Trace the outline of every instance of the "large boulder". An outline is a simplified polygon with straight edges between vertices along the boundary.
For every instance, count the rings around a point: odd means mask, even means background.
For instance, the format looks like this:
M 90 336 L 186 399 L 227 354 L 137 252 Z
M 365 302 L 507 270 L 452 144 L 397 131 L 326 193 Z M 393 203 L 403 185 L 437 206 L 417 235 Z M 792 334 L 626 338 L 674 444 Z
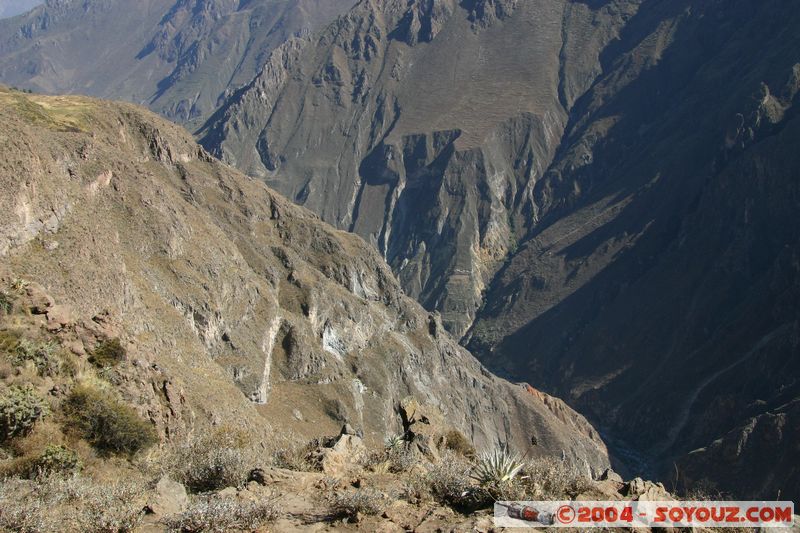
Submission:
M 415 447 L 426 456 L 435 460 L 439 458 L 438 448 L 439 442 L 444 442 L 443 438 L 450 426 L 446 424 L 444 417 L 436 408 L 422 404 L 412 397 L 406 397 L 400 402 L 399 410 L 402 421 L 406 439 Z
M 674 499 L 666 490 L 662 483 L 654 483 L 650 481 L 646 481 L 638 477 L 631 481 L 622 489 L 622 493 L 630 499 L 642 501 L 665 501 Z
M 148 513 L 158 517 L 162 517 L 182 512 L 187 506 L 189 501 L 187 492 L 184 486 L 168 477 L 165 476 L 160 479 L 155 488 L 155 491 L 147 505 Z
M 361 459 L 363 459 L 367 451 L 362 439 L 356 435 L 343 434 L 338 439 L 332 448 L 324 448 L 319 451 L 320 461 L 323 472 L 329 475 L 336 476 L 344 475 L 354 468 Z

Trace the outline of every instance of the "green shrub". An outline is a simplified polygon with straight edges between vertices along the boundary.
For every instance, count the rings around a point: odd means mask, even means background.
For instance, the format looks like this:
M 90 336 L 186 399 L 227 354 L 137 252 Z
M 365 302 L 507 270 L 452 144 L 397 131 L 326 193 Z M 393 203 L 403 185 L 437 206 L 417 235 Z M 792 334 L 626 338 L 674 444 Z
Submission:
M 0 441 L 26 434 L 32 429 L 37 420 L 41 419 L 49 413 L 49 407 L 46 401 L 38 395 L 32 386 L 28 384 L 24 387 L 13 386 L 5 390 L 0 396 Z
M 247 531 L 254 531 L 278 517 L 278 513 L 275 503 L 271 499 L 256 501 L 243 501 L 233 498 L 203 497 L 194 501 L 187 510 L 181 513 L 167 517 L 163 522 L 168 531 L 172 531 L 184 533 L 197 533 L 201 532 L 224 533 L 232 530 Z
M 113 367 L 124 361 L 126 356 L 126 351 L 118 338 L 104 340 L 96 346 L 90 355 L 89 360 L 91 363 L 100 368 L 108 368 Z
M 79 471 L 82 467 L 81 462 L 76 452 L 62 445 L 54 445 L 52 444 L 47 446 L 40 456 L 36 459 L 33 466 L 35 470 L 30 473 L 36 476 L 49 475 L 70 474 Z
M 158 440 L 152 425 L 143 419 L 129 406 L 108 392 L 99 390 L 87 385 L 78 385 L 73 390 L 64 403 L 64 411 L 66 418 L 66 425 L 77 432 L 98 450 L 105 453 L 124 454 L 131 455 L 154 444 Z
M 40 454 L 27 453 L 22 456 L 0 463 L 0 479 L 6 479 L 14 477 L 34 480 L 54 476 L 71 475 L 83 468 L 77 454 L 65 446 L 50 444 Z
M 12 290 L 19 293 L 25 290 L 30 284 L 30 282 L 24 279 L 20 278 L 16 278 L 12 280 L 11 286 Z
M 477 459 L 471 477 L 478 482 L 479 486 L 478 490 L 486 497 L 491 500 L 516 500 L 523 499 L 525 491 L 522 481 L 518 475 L 526 465 L 520 457 L 503 449 L 496 449 L 490 452 L 484 452 Z
M 394 434 L 385 438 L 384 442 L 386 451 L 398 449 L 407 446 L 407 441 L 404 435 L 400 434 Z
M 57 354 L 59 348 L 57 344 L 53 342 L 36 342 L 24 338 L 19 340 L 12 354 L 11 361 L 15 366 L 23 366 L 30 362 L 34 365 L 38 373 L 42 376 L 54 376 L 60 373 L 62 364 L 62 360 Z
M 245 483 L 254 463 L 247 452 L 250 448 L 245 438 L 222 430 L 194 440 L 178 449 L 172 461 L 173 465 L 172 470 L 173 475 L 193 492 L 206 492 L 229 487 L 238 487 Z

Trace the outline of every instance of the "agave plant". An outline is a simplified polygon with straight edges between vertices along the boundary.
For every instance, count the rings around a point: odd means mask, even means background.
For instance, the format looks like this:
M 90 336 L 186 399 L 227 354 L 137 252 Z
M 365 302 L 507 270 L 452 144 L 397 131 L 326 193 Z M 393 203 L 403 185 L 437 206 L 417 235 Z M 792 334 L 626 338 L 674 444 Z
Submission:
M 394 435 L 388 436 L 385 440 L 385 449 L 388 451 L 393 451 L 401 449 L 405 446 L 406 442 L 403 434 L 395 434 Z
M 519 456 L 512 454 L 506 449 L 499 448 L 489 452 L 483 452 L 478 458 L 471 477 L 483 485 L 504 483 L 510 481 L 521 471 L 525 464 Z

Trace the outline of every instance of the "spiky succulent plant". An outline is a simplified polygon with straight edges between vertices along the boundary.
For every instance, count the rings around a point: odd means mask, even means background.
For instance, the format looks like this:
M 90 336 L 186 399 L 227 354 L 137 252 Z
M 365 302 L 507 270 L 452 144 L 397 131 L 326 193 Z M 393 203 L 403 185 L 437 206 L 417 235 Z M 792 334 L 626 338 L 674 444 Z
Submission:
M 477 459 L 476 464 L 473 470 L 471 477 L 483 485 L 504 483 L 512 480 L 521 471 L 525 464 L 521 458 L 515 454 L 510 453 L 507 449 L 502 449 L 498 448 L 494 450 L 481 453 Z
M 405 446 L 406 442 L 404 436 L 401 434 L 394 434 L 387 437 L 384 442 L 385 444 L 385 448 L 387 451 L 400 450 Z

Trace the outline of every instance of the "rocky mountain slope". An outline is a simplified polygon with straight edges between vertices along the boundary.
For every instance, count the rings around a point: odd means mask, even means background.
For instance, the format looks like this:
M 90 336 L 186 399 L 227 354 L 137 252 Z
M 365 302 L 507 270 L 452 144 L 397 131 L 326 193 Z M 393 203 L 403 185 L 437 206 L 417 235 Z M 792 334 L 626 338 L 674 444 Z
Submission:
M 480 447 L 507 445 L 534 455 L 562 454 L 583 468 L 598 469 L 607 462 L 604 445 L 587 422 L 559 400 L 525 386 L 510 384 L 491 375 L 443 329 L 441 323 L 404 294 L 391 272 L 373 248 L 354 235 L 338 231 L 253 180 L 214 160 L 182 129 L 136 107 L 83 98 L 28 95 L 3 89 L 0 93 L 0 129 L 2 196 L 0 200 L 0 248 L 4 279 L 36 283 L 45 294 L 32 309 L 79 354 L 91 352 L 79 333 L 105 323 L 127 347 L 130 382 L 126 388 L 129 399 L 142 405 L 164 435 L 185 435 L 225 423 L 262 436 L 268 427 L 309 437 L 335 432 L 345 422 L 363 430 L 365 442 L 379 442 L 413 422 L 442 420 L 441 426 L 459 430 Z M 155 390 L 146 377 L 153 372 L 161 376 Z
M 535 188 L 542 219 L 490 287 L 468 344 L 491 368 L 537 383 L 559 383 L 548 392 L 560 394 L 599 425 L 661 463 L 665 475 L 673 475 L 684 454 L 693 450 L 690 479 L 709 478 L 744 496 L 800 495 L 800 472 L 792 466 L 799 454 L 794 438 L 800 423 L 793 405 L 798 395 L 800 331 L 800 189 L 796 178 L 800 164 L 795 148 L 800 132 L 797 110 L 800 73 L 799 13 L 780 2 L 679 2 L 643 4 L 598 80 L 579 104 L 555 161 Z
M 255 76 L 271 50 L 293 35 L 315 29 L 351 6 L 353 0 L 261 0 L 246 2 L 235 0 L 145 0 L 133 2 L 122 0 L 50 0 L 23 18 L 0 22 L 0 82 L 48 93 L 77 93 L 125 100 L 146 105 L 153 110 L 179 122 L 203 121 L 217 106 L 219 100 L 227 90 L 245 84 Z
M 244 90 L 233 96 L 199 134 L 206 148 L 251 175 L 262 177 L 280 192 L 320 214 L 325 221 L 363 236 L 381 251 L 409 293 L 429 308 L 441 311 L 445 325 L 457 336 L 463 335 L 472 323 L 484 288 L 537 212 L 531 189 L 553 158 L 575 99 L 587 89 L 600 68 L 599 53 L 635 11 L 637 2 L 582 3 L 559 0 L 528 2 L 506 1 L 364 1 L 312 39 L 293 41 L 275 52 L 261 74 Z
M 797 470 L 774 465 L 796 462 L 797 449 L 791 440 L 798 422 L 791 405 L 798 393 L 798 215 L 795 101 L 798 93 L 798 13 L 785 1 L 643 1 L 364 1 L 313 38 L 293 40 L 275 51 L 257 79 L 229 99 L 200 132 L 202 144 L 214 154 L 256 176 L 336 226 L 364 236 L 383 254 L 407 291 L 429 309 L 441 311 L 444 325 L 495 370 L 563 395 L 635 455 L 640 465 L 674 476 L 676 462 L 683 464 L 685 481 L 708 478 L 749 496 L 800 495 Z M 753 462 L 754 479 L 740 485 L 728 471 L 766 450 L 769 458 Z
M 0 18 L 6 18 L 18 15 L 23 13 L 42 3 L 42 0 L 0 0 Z

